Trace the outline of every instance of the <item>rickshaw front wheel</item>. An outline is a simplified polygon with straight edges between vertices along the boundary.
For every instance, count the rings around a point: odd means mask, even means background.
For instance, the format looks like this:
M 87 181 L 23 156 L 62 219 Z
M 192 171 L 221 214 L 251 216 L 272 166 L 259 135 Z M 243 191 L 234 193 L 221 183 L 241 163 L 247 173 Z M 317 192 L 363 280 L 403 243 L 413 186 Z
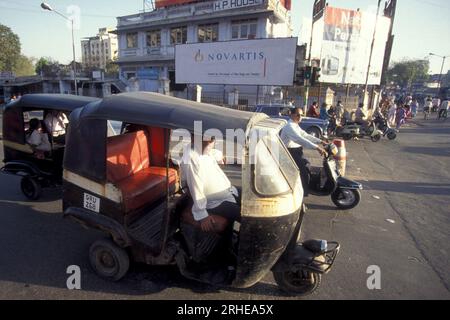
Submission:
M 321 283 L 321 275 L 307 270 L 302 269 L 298 271 L 273 272 L 274 278 L 277 284 L 281 290 L 290 295 L 302 296 L 311 294 L 316 291 L 319 287 Z
M 129 268 L 130 262 L 129 257 L 126 251 L 118 246 L 110 239 L 101 239 L 103 240 L 98 240 L 92 244 L 89 250 L 89 258 L 91 266 L 98 275 L 109 280 L 117 281 L 124 277 Z
M 21 180 L 21 190 L 24 195 L 29 199 L 32 200 L 36 200 L 40 198 L 42 191 L 42 189 L 39 183 L 36 179 L 29 177 L 23 177 Z

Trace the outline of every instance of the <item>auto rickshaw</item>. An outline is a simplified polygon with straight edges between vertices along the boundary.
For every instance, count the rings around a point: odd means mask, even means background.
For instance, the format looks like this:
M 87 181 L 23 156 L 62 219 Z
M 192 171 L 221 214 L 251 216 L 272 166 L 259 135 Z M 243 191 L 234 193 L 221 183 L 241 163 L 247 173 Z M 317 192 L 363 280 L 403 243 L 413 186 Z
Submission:
M 90 264 L 98 275 L 116 282 L 127 273 L 131 261 L 152 265 L 176 265 L 183 276 L 205 283 L 242 288 L 250 287 L 258 282 L 271 270 L 280 288 L 290 294 L 301 295 L 313 292 L 320 285 L 321 275 L 329 271 L 339 250 L 339 243 L 322 240 L 299 241 L 303 215 L 303 191 L 298 169 L 277 134 L 286 123 L 283 119 L 270 119 L 267 115 L 234 110 L 157 94 L 140 92 L 114 95 L 72 111 L 64 159 L 63 190 L 64 217 L 71 218 L 85 227 L 103 231 L 108 237 L 94 242 L 89 249 Z M 190 194 L 182 178 L 182 168 L 171 156 L 174 146 L 173 132 L 181 129 L 196 134 L 202 134 L 210 130 L 221 133 L 234 144 L 235 151 L 242 151 L 242 164 L 233 166 L 241 192 L 241 220 L 233 224 L 230 237 L 221 248 L 221 252 L 212 259 L 198 261 L 198 251 L 206 250 L 203 242 L 197 242 L 203 232 L 192 220 Z M 108 134 L 108 120 L 121 123 L 123 128 L 132 128 L 113 135 Z M 227 136 L 230 132 L 240 131 L 244 136 L 243 141 Z M 196 124 L 199 120 L 202 125 L 200 130 Z
M 46 128 L 44 120 L 49 113 L 53 111 L 63 112 L 67 117 L 75 109 L 83 106 L 98 99 L 92 98 L 58 94 L 28 94 L 13 102 L 6 105 L 3 111 L 3 127 L 4 167 L 0 168 L 3 173 L 16 175 L 22 177 L 21 182 L 21 190 L 26 197 L 32 200 L 36 200 L 41 196 L 42 188 L 60 186 L 62 182 L 62 163 L 65 145 L 60 141 L 56 142 Z M 37 119 L 43 129 L 43 134 L 48 134 L 48 141 L 50 145 L 50 149 L 45 152 L 38 152 L 27 141 L 27 134 L 30 128 L 30 120 Z

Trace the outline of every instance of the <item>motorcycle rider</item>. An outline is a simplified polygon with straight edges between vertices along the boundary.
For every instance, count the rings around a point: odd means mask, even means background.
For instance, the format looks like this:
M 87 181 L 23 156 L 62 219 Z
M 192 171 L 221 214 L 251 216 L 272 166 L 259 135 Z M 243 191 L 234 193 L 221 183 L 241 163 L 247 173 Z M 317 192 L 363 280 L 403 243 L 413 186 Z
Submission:
M 307 133 L 301 129 L 299 125 L 303 116 L 303 110 L 300 108 L 293 108 L 290 112 L 290 119 L 281 132 L 280 136 L 283 142 L 288 149 L 294 160 L 299 168 L 305 197 L 309 194 L 309 183 L 311 174 L 310 171 L 310 162 L 304 157 L 303 148 L 317 150 L 322 156 L 327 154 L 322 145 L 326 145 L 326 142 Z
M 439 108 L 438 116 L 438 120 L 439 119 L 443 117 L 444 117 L 444 113 L 447 112 L 448 114 L 449 106 L 449 100 L 447 98 L 443 100 Z

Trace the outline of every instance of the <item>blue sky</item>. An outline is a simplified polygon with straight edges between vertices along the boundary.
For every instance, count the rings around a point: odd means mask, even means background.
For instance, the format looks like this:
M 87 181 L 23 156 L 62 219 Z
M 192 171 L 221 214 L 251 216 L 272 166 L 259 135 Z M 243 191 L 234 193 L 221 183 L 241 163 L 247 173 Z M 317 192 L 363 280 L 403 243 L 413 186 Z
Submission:
M 398 0 L 397 16 L 394 27 L 395 39 L 392 58 L 395 61 L 406 57 L 424 59 L 430 51 L 440 55 L 450 55 L 450 0 Z M 62 18 L 50 12 L 40 10 L 41 1 L 29 0 L 0 0 L 0 23 L 8 26 L 20 36 L 23 54 L 36 57 L 50 56 L 64 63 L 70 62 L 72 55 L 70 31 Z M 139 12 L 142 8 L 142 0 L 47 0 L 53 7 L 61 12 L 66 13 L 67 8 L 72 5 L 78 6 L 81 11 L 80 29 L 76 31 L 77 47 L 77 59 L 81 60 L 79 44 L 80 38 L 95 35 L 99 28 L 107 26 L 116 27 L 115 17 Z M 293 9 L 292 14 L 296 36 L 301 35 L 302 27 L 307 28 L 310 22 L 313 0 L 293 0 Z M 377 0 L 329 0 L 329 5 L 351 9 L 376 10 Z M 435 57 L 430 59 L 432 73 L 436 73 L 440 71 L 442 60 Z M 444 70 L 450 69 L 450 59 L 447 60 Z

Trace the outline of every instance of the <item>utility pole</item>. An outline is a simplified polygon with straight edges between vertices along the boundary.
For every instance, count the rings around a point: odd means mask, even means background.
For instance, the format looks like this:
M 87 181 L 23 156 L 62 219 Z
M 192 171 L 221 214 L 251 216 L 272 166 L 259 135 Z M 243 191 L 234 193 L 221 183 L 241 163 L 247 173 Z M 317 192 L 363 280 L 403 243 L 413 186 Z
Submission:
M 308 59 L 307 62 L 306 67 L 312 67 L 312 51 L 313 33 L 314 25 L 315 21 L 319 19 L 323 14 L 326 6 L 327 5 L 325 0 L 316 0 L 314 1 L 312 18 L 311 33 L 309 47 Z M 305 82 L 305 90 L 304 107 L 304 111 L 306 115 L 306 112 L 308 107 L 309 91 L 309 80 Z M 320 66 L 320 61 L 319 64 Z
M 373 52 L 376 36 L 376 32 L 378 23 L 379 13 L 381 4 L 381 0 L 378 0 L 377 14 L 376 15 L 374 30 L 373 35 L 370 52 L 369 57 L 368 67 L 367 69 L 365 85 L 364 90 L 364 99 L 367 92 L 368 86 L 368 82 L 370 73 L 371 63 Z

